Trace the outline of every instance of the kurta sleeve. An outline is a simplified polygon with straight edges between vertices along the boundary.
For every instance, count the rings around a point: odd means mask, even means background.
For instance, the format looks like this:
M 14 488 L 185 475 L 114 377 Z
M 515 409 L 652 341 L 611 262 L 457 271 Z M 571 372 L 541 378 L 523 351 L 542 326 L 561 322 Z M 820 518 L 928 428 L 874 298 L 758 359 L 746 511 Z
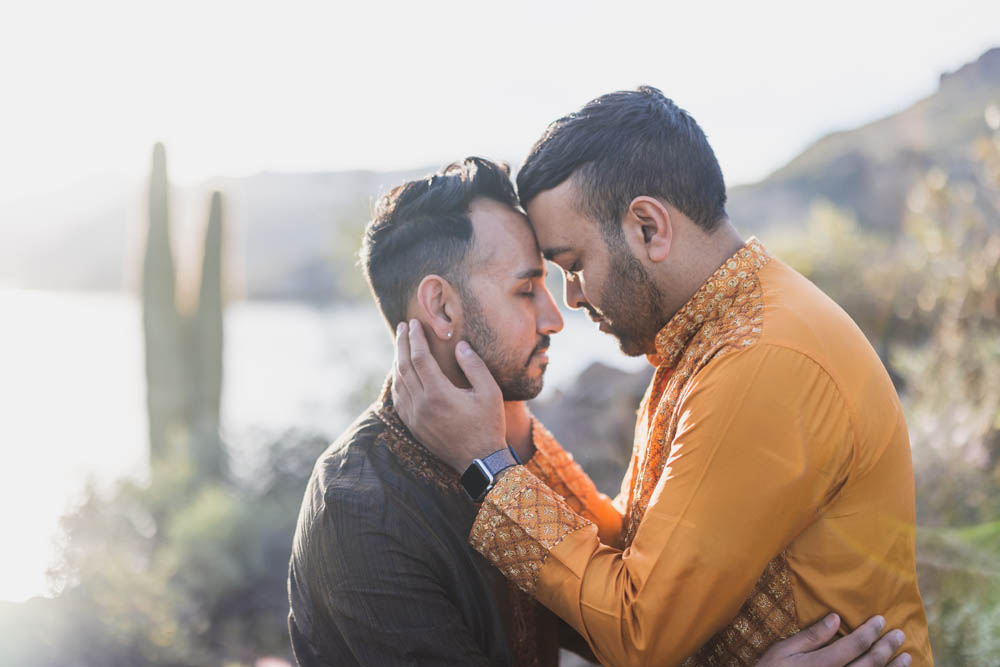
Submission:
M 768 562 L 777 555 L 813 520 L 846 478 L 853 456 L 853 436 L 848 411 L 833 380 L 808 357 L 786 348 L 760 344 L 719 358 L 694 377 L 677 405 L 679 420 L 665 466 L 631 544 L 624 552 L 601 542 L 596 526 L 577 515 L 535 476 L 517 467 L 505 475 L 485 499 L 472 531 L 473 544 L 506 573 L 574 627 L 587 641 L 604 665 L 678 664 L 735 616 Z
M 569 453 L 565 451 L 548 429 L 539 420 L 532 418 L 532 437 L 536 452 L 525 467 L 550 489 L 562 497 L 572 510 L 597 526 L 601 541 L 606 544 L 616 545 L 620 544 L 622 516 L 609 497 L 599 492 L 591 479 Z
M 347 499 L 327 505 L 310 547 L 314 550 L 311 561 L 323 565 L 310 592 L 335 625 L 343 640 L 339 644 L 344 654 L 325 657 L 343 665 L 433 664 L 438 665 L 488 665 L 488 660 L 476 643 L 454 602 L 450 598 L 419 547 L 390 532 L 371 509 Z

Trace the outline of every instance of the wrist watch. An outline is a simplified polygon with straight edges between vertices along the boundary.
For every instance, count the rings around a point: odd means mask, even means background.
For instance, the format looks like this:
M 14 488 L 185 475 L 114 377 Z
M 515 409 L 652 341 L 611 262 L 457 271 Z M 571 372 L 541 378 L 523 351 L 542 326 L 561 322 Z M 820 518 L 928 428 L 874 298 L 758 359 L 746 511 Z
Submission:
M 482 459 L 478 458 L 474 460 L 462 475 L 460 481 L 463 488 L 473 501 L 480 502 L 490 490 L 494 487 L 497 475 L 502 471 L 519 463 L 517 456 L 509 446 L 497 451 Z

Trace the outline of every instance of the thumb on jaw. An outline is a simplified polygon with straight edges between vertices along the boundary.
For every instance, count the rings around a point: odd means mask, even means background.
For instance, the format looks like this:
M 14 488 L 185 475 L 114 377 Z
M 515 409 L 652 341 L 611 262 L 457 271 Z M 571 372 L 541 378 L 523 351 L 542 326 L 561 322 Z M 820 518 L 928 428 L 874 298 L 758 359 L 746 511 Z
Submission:
M 457 362 L 476 393 L 498 388 L 492 375 L 481 358 L 464 339 L 456 345 L 455 354 Z

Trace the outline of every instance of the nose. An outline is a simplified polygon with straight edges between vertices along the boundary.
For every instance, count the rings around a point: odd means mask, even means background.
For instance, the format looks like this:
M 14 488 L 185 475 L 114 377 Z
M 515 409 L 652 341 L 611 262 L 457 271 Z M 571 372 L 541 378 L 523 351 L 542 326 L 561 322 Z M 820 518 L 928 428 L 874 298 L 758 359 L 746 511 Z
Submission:
M 587 302 L 583 294 L 579 281 L 564 274 L 564 301 L 567 306 L 572 309 L 581 309 Z
M 550 292 L 543 286 L 543 293 L 541 296 L 541 303 L 539 307 L 537 322 L 537 329 L 540 334 L 545 335 L 551 335 L 557 333 L 563 329 L 564 323 L 562 316 Z

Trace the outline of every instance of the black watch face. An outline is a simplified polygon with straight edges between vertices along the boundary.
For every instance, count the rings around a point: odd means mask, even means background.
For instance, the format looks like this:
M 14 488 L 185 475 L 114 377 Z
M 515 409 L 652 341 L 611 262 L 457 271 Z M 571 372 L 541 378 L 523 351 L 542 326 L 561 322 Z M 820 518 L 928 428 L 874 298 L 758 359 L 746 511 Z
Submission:
M 467 494 L 475 501 L 479 501 L 485 494 L 491 480 L 476 461 L 466 469 L 461 477 L 460 481 Z

